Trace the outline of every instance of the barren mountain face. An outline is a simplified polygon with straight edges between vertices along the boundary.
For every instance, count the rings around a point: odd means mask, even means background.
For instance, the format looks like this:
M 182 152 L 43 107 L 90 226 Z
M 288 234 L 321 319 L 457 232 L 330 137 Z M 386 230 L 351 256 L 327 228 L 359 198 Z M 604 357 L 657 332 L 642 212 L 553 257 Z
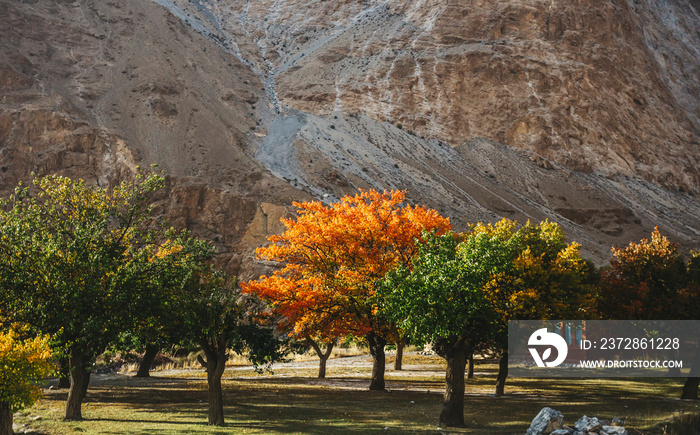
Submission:
M 406 189 L 411 202 L 426 204 L 451 217 L 457 229 L 465 229 L 466 223 L 506 217 L 519 220 L 548 218 L 562 223 L 570 238 L 582 242 L 585 254 L 600 263 L 609 257 L 609 247 L 647 236 L 656 224 L 684 249 L 697 247 L 700 230 L 700 147 L 700 4 L 687 0 L 553 2 L 543 0 L 479 1 L 416 0 L 403 2 L 326 0 L 274 1 L 195 0 L 45 1 L 0 0 L 0 189 L 6 193 L 31 173 L 62 173 L 105 185 L 131 173 L 137 165 L 158 164 L 169 176 L 168 190 L 160 201 L 162 215 L 176 226 L 186 226 L 217 244 L 228 267 L 249 279 L 262 269 L 252 258 L 252 249 L 281 228 L 279 218 L 289 214 L 291 201 L 317 198 L 328 202 L 361 188 Z
M 698 190 L 698 132 L 700 128 L 699 14 L 687 0 L 647 2 L 615 1 L 559 2 L 544 0 L 448 2 L 443 0 L 383 1 L 319 1 L 193 2 L 180 0 L 173 2 L 200 17 L 210 30 L 265 77 L 272 77 L 280 104 L 325 117 L 335 111 L 364 113 L 375 119 L 401 125 L 406 129 L 456 145 L 480 136 L 534 152 L 576 170 L 635 175 L 668 186 Z

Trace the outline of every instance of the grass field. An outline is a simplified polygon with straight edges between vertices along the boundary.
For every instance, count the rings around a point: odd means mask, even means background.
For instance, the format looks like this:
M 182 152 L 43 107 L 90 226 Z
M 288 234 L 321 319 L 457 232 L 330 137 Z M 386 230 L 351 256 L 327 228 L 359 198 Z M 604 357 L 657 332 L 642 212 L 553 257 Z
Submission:
M 93 434 L 211 434 L 251 433 L 264 434 L 327 433 L 410 433 L 523 434 L 541 407 L 549 406 L 563 412 L 567 423 L 573 424 L 582 414 L 609 419 L 615 416 L 627 419 L 627 428 L 631 435 L 663 433 L 658 424 L 685 413 L 700 414 L 699 401 L 679 401 L 683 380 L 670 378 L 614 379 L 605 380 L 508 378 L 505 397 L 493 397 L 496 369 L 494 364 L 476 364 L 476 378 L 467 380 L 465 415 L 468 428 L 447 431 L 437 429 L 437 417 L 441 408 L 444 385 L 442 359 L 408 354 L 402 371 L 391 370 L 391 357 L 387 366 L 387 392 L 371 392 L 366 390 L 371 369 L 368 356 L 335 359 L 329 367 L 327 380 L 317 380 L 314 362 L 280 365 L 270 374 L 257 375 L 251 371 L 233 367 L 226 371 L 224 385 L 226 428 L 207 427 L 206 381 L 202 370 L 156 371 L 151 379 L 138 379 L 124 374 L 94 375 L 83 410 L 84 422 L 63 422 L 61 418 L 67 390 L 46 390 L 44 399 L 15 418 L 15 422 L 53 434 L 74 434 L 78 432 Z

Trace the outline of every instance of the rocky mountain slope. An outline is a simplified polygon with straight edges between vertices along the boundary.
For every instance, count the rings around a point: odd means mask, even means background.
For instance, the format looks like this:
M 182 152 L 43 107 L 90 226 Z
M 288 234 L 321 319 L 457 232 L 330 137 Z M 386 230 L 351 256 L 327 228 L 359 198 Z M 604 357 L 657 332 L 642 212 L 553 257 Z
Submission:
M 169 187 L 161 200 L 164 217 L 218 243 L 226 263 L 247 278 L 259 272 L 261 266 L 252 261 L 251 250 L 280 228 L 279 217 L 289 214 L 291 201 L 316 198 L 328 201 L 361 188 L 406 189 L 412 202 L 428 204 L 451 218 L 459 230 L 477 220 L 549 218 L 561 222 L 570 237 L 582 243 L 586 254 L 599 263 L 607 260 L 610 245 L 642 238 L 656 225 L 684 248 L 697 248 L 700 232 L 700 148 L 700 6 L 695 0 L 558 2 L 530 0 L 452 2 L 444 0 L 379 1 L 257 1 L 211 0 L 95 1 L 0 0 L 0 190 L 5 193 L 31 172 L 68 174 L 104 184 L 130 173 L 137 164 L 157 163 L 169 176 Z

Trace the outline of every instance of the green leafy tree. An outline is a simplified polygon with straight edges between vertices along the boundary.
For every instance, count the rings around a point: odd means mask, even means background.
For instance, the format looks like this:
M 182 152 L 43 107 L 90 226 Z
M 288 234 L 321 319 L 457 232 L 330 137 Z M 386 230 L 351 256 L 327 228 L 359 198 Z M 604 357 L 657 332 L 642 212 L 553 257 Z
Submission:
M 49 336 L 22 339 L 16 331 L 11 330 L 0 332 L 0 435 L 9 435 L 13 434 L 12 424 L 13 420 L 13 413 L 32 405 L 41 395 L 40 389 L 35 382 L 49 376 L 56 370 L 52 360 L 52 354 Z
M 167 300 L 167 295 L 161 293 L 161 296 L 152 302 L 149 307 L 136 318 L 130 329 L 122 333 L 117 341 L 110 348 L 119 352 L 137 351 L 143 353 L 135 377 L 150 377 L 150 371 L 159 353 L 174 346 L 192 347 L 192 343 L 187 340 L 178 319 L 171 314 L 172 301 Z
M 493 321 L 493 311 L 481 289 L 488 279 L 490 273 L 482 268 L 468 267 L 458 247 L 460 238 L 452 232 L 441 236 L 424 235 L 425 242 L 418 244 L 418 253 L 412 259 L 409 265 L 403 265 L 388 273 L 381 282 L 378 296 L 383 309 L 406 333 L 420 341 L 434 342 L 434 351 L 447 360 L 445 402 L 439 417 L 439 426 L 459 427 L 464 425 L 464 378 L 467 358 L 489 338 L 491 333 L 490 325 Z
M 410 335 L 428 341 L 434 341 L 436 352 L 447 360 L 445 400 L 439 421 L 442 426 L 463 426 L 464 373 L 467 357 L 488 341 L 499 351 L 501 357 L 496 389 L 498 395 L 503 394 L 507 370 L 507 325 L 509 320 L 532 320 L 564 317 L 575 318 L 591 315 L 595 300 L 595 289 L 590 277 L 591 265 L 579 257 L 577 244 L 568 244 L 558 225 L 545 221 L 537 225 L 527 224 L 518 230 L 515 222 L 504 219 L 496 224 L 476 224 L 468 233 L 427 238 L 425 244 L 419 244 L 419 253 L 407 267 L 402 266 L 386 275 L 383 281 L 381 296 L 385 302 L 384 310 Z
M 230 352 L 247 356 L 256 368 L 282 359 L 284 355 L 282 343 L 274 337 L 274 326 L 265 324 L 269 321 L 261 310 L 262 305 L 250 297 L 243 295 L 235 287 L 235 280 L 230 280 L 221 271 L 211 268 L 199 268 L 194 266 L 179 286 L 178 301 L 174 315 L 178 316 L 190 338 L 202 348 L 205 357 L 199 357 L 199 361 L 207 372 L 209 407 L 208 421 L 210 425 L 224 426 L 222 378 Z
M 147 300 L 142 299 L 142 304 L 129 329 L 120 334 L 118 341 L 112 347 L 121 352 L 135 350 L 143 354 L 135 377 L 150 377 L 150 370 L 159 352 L 175 345 L 183 345 L 191 348 L 193 345 L 182 325 L 181 319 L 172 313 L 178 308 L 180 293 L 178 288 L 183 271 L 183 264 L 197 263 L 203 265 L 214 256 L 212 248 L 204 241 L 191 238 L 189 232 L 183 231 L 174 240 L 168 240 L 156 251 L 155 256 L 161 264 L 159 268 L 162 272 L 152 276 L 149 284 L 157 290 L 158 296 Z M 189 247 L 186 251 L 183 246 Z
M 135 377 L 150 377 L 150 371 L 161 349 L 167 346 L 170 342 L 167 336 L 161 334 L 161 330 L 156 324 L 143 332 L 137 331 L 136 333 L 128 332 L 122 335 L 118 340 L 117 350 L 126 351 L 134 350 L 137 352 L 142 352 L 143 356 L 140 361 Z M 151 335 L 152 332 L 157 335 Z
M 209 404 L 209 425 L 224 426 L 222 379 L 226 363 L 231 352 L 247 356 L 257 371 L 259 366 L 281 360 L 284 354 L 282 343 L 274 337 L 274 327 L 269 316 L 262 310 L 263 304 L 252 297 L 242 294 L 236 287 L 235 279 L 229 278 L 225 272 L 208 263 L 215 255 L 214 249 L 205 241 L 184 235 L 175 240 L 169 241 L 156 253 L 156 257 L 169 264 L 168 268 L 154 280 L 162 288 L 172 321 L 181 326 L 181 337 L 199 345 L 205 355 L 197 358 L 207 373 Z
M 56 175 L 33 179 L 32 189 L 19 186 L 9 200 L 2 201 L 0 219 L 0 308 L 6 320 L 26 323 L 39 330 L 54 336 L 67 353 L 71 382 L 65 413 L 66 420 L 82 419 L 81 404 L 87 392 L 91 369 L 95 359 L 133 320 L 143 305 L 157 296 L 157 289 L 151 284 L 152 278 L 162 272 L 165 265 L 155 254 L 160 234 L 149 231 L 150 217 L 149 194 L 163 185 L 163 176 L 141 171 L 132 179 L 110 188 L 87 185 L 83 180 L 74 180 Z

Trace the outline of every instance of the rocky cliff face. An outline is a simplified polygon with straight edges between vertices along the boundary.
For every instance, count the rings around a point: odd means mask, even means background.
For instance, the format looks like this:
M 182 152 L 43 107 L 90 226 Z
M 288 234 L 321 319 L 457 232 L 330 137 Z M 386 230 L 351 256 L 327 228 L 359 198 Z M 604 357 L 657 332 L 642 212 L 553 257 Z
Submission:
M 223 259 L 235 272 L 251 254 L 250 246 L 239 246 L 263 201 L 290 205 L 292 199 L 311 199 L 307 195 L 273 176 L 251 156 L 248 132 L 257 125 L 251 109 L 264 94 L 254 73 L 154 2 L 95 2 L 1 1 L 0 6 L 0 134 L 0 187 L 4 195 L 33 172 L 40 174 L 59 173 L 106 185 L 131 174 L 137 165 L 157 164 L 168 174 L 168 187 L 160 201 L 162 214 L 173 225 L 187 227 L 217 244 Z
M 411 200 L 438 208 L 462 230 L 467 222 L 499 219 L 555 219 L 598 261 L 606 260 L 610 244 L 621 244 L 645 236 L 656 224 L 684 247 L 696 247 L 700 228 L 699 177 L 700 97 L 700 5 L 686 0 L 557 2 L 532 0 L 450 2 L 443 0 L 382 1 L 302 0 L 285 2 L 217 0 L 32 1 L 0 0 L 0 187 L 5 193 L 30 173 L 62 173 L 106 184 L 131 172 L 135 165 L 157 163 L 169 176 L 168 194 L 162 198 L 164 216 L 217 243 L 231 268 L 253 277 L 260 267 L 250 262 L 252 249 L 269 234 L 281 230 L 278 218 L 288 213 L 291 201 L 317 198 L 328 201 L 361 188 L 407 188 Z

